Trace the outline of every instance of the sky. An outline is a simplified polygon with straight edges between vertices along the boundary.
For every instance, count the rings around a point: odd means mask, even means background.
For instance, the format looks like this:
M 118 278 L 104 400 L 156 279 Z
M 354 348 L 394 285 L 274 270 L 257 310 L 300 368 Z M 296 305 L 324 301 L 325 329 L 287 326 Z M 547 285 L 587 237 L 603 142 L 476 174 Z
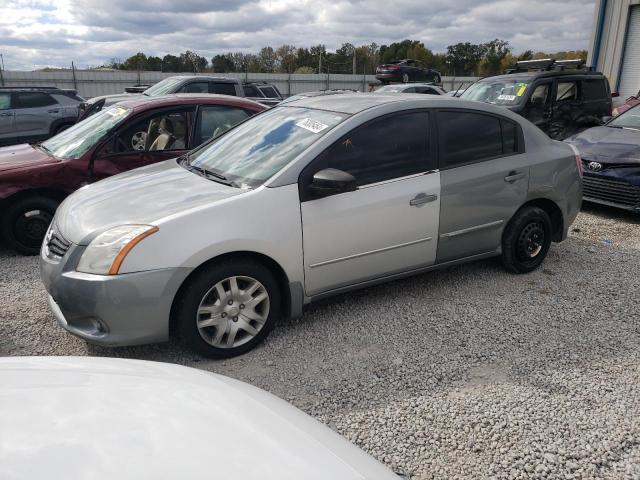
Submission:
M 516 53 L 528 50 L 553 52 L 563 50 L 587 49 L 593 24 L 594 0 L 537 1 L 533 0 L 327 0 L 0 0 L 0 50 L 7 70 L 31 70 L 47 66 L 69 67 L 72 59 L 78 69 L 100 65 L 112 58 L 124 59 L 139 51 L 152 55 L 178 54 L 190 49 L 211 60 L 212 55 L 233 51 L 256 52 L 263 46 L 290 44 L 300 48 L 322 43 L 331 51 L 348 42 L 357 45 L 375 42 L 380 45 L 408 38 L 421 41 L 434 52 L 444 52 L 447 46 L 460 42 L 480 43 L 497 38 L 508 40 Z

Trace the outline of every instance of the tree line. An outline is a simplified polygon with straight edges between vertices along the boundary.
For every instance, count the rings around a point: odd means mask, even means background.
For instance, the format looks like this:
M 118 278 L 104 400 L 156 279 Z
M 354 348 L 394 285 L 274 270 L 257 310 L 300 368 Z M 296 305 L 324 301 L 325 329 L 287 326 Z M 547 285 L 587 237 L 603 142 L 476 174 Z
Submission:
M 478 44 L 463 42 L 448 46 L 445 52 L 437 53 L 426 47 L 423 42 L 410 39 L 379 46 L 375 43 L 355 47 L 352 43 L 345 43 L 334 52 L 329 52 L 324 45 L 320 44 L 309 47 L 297 47 L 286 44 L 276 48 L 268 46 L 260 49 L 257 53 L 233 52 L 216 55 L 209 59 L 189 50 L 179 55 L 151 56 L 139 52 L 124 60 L 112 59 L 102 67 L 126 70 L 145 70 L 169 72 L 204 72 L 223 73 L 238 72 L 261 73 L 341 73 L 374 74 L 377 66 L 395 60 L 407 58 L 418 60 L 426 66 L 438 70 L 445 75 L 468 76 L 485 76 L 499 74 L 519 60 L 547 58 L 561 59 L 580 58 L 586 61 L 587 50 L 571 51 L 561 51 L 552 53 L 528 50 L 515 55 L 508 41 L 497 39 Z

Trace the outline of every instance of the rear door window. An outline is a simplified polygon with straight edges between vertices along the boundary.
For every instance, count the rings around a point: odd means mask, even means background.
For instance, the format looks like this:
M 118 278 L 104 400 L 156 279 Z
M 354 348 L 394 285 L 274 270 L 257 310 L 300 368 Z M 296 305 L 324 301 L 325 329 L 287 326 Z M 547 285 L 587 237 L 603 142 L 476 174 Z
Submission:
M 36 108 L 49 106 L 57 104 L 56 100 L 48 94 L 40 92 L 17 92 L 16 108 Z
M 423 172 L 436 168 L 430 157 L 429 115 L 427 112 L 420 111 L 387 116 L 373 121 L 354 130 L 335 143 L 325 152 L 326 168 L 334 168 L 348 172 L 355 177 L 358 186 L 370 184 Z
M 578 99 L 578 89 L 576 81 L 559 81 L 557 84 L 556 98 L 556 102 L 573 101 Z
M 227 95 L 236 96 L 235 84 L 231 83 L 227 83 L 211 82 L 209 88 L 210 86 L 210 93 L 220 94 Z
M 518 126 L 513 122 L 493 116 L 479 113 L 456 111 L 440 111 L 438 115 L 439 147 L 441 168 L 452 168 L 518 152 Z
M 243 109 L 234 107 L 217 105 L 200 106 L 198 125 L 196 132 L 195 147 L 211 139 L 220 135 L 239 123 L 243 121 L 252 114 Z
M 184 93 L 208 93 L 208 82 L 192 82 L 182 87 L 181 92 Z

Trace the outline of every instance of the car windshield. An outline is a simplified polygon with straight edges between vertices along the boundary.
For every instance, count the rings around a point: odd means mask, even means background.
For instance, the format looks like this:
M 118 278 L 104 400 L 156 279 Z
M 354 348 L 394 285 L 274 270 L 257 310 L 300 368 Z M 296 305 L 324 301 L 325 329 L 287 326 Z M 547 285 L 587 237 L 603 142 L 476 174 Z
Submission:
M 196 150 L 189 155 L 186 165 L 210 172 L 219 177 L 233 182 L 239 186 L 254 187 L 260 185 L 279 171 L 298 155 L 346 118 L 345 114 L 312 109 L 292 107 L 276 107 L 246 121 L 207 145 Z
M 528 79 L 490 79 L 478 82 L 470 86 L 459 97 L 469 100 L 473 100 L 500 105 L 517 105 L 521 100 L 530 82 Z
M 178 84 L 182 83 L 183 79 L 178 77 L 169 77 L 159 82 L 145 90 L 143 94 L 147 96 L 157 96 L 164 95 L 170 93 L 175 93 L 175 88 Z
M 63 159 L 72 159 L 81 157 L 101 139 L 104 135 L 121 122 L 131 113 L 131 109 L 117 105 L 101 111 L 74 125 L 51 138 L 41 143 L 42 148 L 55 157 Z
M 611 127 L 632 129 L 636 130 L 640 130 L 640 105 L 637 105 L 619 115 L 609 122 L 607 126 Z

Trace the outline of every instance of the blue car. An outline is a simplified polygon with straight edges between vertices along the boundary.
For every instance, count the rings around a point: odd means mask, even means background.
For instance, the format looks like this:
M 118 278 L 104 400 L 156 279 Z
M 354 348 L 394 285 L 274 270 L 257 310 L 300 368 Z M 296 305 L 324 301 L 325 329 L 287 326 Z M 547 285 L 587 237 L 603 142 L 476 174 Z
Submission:
M 567 142 L 577 147 L 581 155 L 584 169 L 583 186 L 583 200 L 591 202 L 611 206 L 640 213 L 640 105 L 637 105 L 602 126 L 594 127 L 568 138 Z

